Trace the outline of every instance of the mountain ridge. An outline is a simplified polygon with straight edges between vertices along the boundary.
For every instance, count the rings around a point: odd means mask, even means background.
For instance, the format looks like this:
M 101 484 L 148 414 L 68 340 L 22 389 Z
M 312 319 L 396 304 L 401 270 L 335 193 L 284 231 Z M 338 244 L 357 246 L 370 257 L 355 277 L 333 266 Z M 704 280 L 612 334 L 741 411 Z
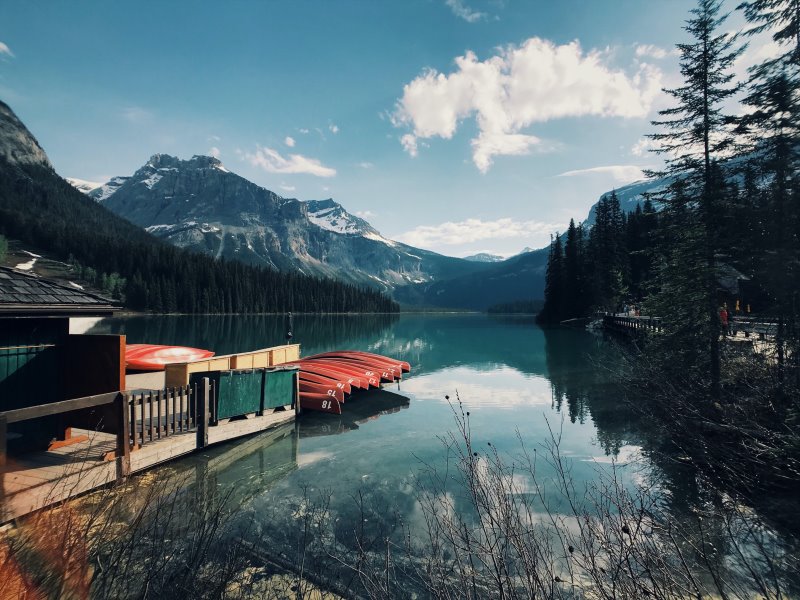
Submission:
M 174 245 L 221 258 L 226 258 L 286 271 L 294 270 L 311 275 L 335 278 L 388 291 L 407 285 L 423 283 L 478 270 L 482 265 L 406 245 L 386 238 L 366 221 L 346 211 L 342 205 L 332 199 L 302 201 L 283 197 L 227 169 L 217 158 L 198 155 L 186 160 L 165 154 L 155 154 L 130 177 L 118 177 L 88 193 L 110 210 Z

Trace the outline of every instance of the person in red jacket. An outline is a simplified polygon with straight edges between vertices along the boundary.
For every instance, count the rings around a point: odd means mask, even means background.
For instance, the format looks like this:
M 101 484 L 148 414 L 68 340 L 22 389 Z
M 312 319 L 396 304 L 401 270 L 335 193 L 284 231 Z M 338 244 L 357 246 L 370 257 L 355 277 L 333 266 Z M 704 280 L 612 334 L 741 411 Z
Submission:
M 727 307 L 724 305 L 719 308 L 719 316 L 722 328 L 723 335 L 727 335 L 729 327 L 729 317 Z

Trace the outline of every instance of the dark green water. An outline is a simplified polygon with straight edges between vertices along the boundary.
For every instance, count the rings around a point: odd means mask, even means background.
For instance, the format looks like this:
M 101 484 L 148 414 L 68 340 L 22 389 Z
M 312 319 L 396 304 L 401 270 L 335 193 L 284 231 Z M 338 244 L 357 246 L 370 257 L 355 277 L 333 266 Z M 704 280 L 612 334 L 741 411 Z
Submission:
M 542 330 L 531 318 L 470 315 L 321 316 L 296 315 L 293 341 L 302 344 L 302 355 L 334 349 L 360 349 L 410 361 L 412 369 L 399 386 L 354 397 L 345 404 L 343 416 L 306 412 L 296 424 L 246 440 L 234 441 L 182 459 L 168 467 L 188 470 L 219 489 L 232 490 L 244 536 L 263 546 L 271 556 L 297 560 L 299 524 L 308 505 L 322 502 L 339 537 L 352 540 L 354 530 L 363 529 L 367 520 L 376 537 L 397 530 L 398 522 L 412 535 L 425 528 L 415 481 L 425 467 L 445 469 L 444 439 L 457 428 L 454 413 L 458 398 L 468 412 L 474 447 L 487 449 L 490 442 L 503 456 L 519 456 L 520 439 L 529 450 L 540 450 L 555 435 L 577 491 L 610 471 L 613 459 L 618 465 L 616 476 L 626 487 L 646 481 L 653 483 L 671 510 L 691 515 L 705 500 L 683 468 L 652 464 L 640 417 L 635 417 L 602 366 L 613 362 L 617 350 L 598 336 L 572 329 Z M 92 327 L 90 333 L 125 333 L 129 343 L 149 342 L 210 348 L 221 354 L 252 350 L 284 343 L 285 319 L 278 316 L 146 316 L 103 320 Z M 536 470 L 542 482 L 552 476 L 546 460 Z M 468 504 L 454 495 L 456 510 L 470 511 Z M 521 476 L 518 490 L 527 494 L 529 482 Z M 359 506 L 359 497 L 370 508 L 368 520 Z M 560 511 L 557 500 L 550 509 Z

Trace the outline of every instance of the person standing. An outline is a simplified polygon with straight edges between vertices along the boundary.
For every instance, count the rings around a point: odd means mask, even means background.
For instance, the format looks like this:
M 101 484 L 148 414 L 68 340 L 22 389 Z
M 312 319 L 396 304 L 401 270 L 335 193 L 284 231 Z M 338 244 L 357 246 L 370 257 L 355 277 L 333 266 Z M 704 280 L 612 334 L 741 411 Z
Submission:
M 728 336 L 729 318 L 727 307 L 724 303 L 719 310 L 719 315 L 720 321 L 722 328 L 723 335 Z

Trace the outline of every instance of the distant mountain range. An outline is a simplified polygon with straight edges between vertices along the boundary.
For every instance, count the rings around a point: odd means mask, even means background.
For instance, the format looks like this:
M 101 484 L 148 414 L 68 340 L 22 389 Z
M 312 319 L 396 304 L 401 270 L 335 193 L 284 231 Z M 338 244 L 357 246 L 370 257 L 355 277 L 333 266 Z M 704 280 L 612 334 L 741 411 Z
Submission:
M 323 277 L 330 277 L 390 292 L 405 305 L 484 310 L 494 304 L 542 298 L 548 248 L 536 249 L 526 248 L 519 254 L 504 260 L 499 256 L 484 252 L 465 258 L 449 257 L 387 239 L 366 221 L 352 214 L 333 199 L 303 201 L 282 197 L 231 172 L 218 159 L 200 155 L 187 160 L 157 153 L 132 175 L 115 177 L 104 183 L 73 179 L 68 182 L 105 208 L 137 226 L 144 237 L 129 234 L 143 244 L 148 239 L 147 232 L 174 245 L 216 257 Z M 0 101 L 0 159 L 8 164 L 39 169 L 57 178 L 43 149 L 8 107 Z M 663 187 L 664 182 L 637 182 L 616 190 L 624 210 L 631 211 L 644 200 L 645 194 Z M 113 215 L 102 210 L 86 212 L 88 219 L 98 222 L 104 213 L 111 222 Z M 586 221 L 593 222 L 594 206 Z M 121 221 L 112 227 L 124 228 Z
M 155 154 L 130 177 L 119 177 L 87 191 L 83 181 L 75 180 L 76 186 L 110 210 L 174 245 L 222 258 L 235 259 L 249 264 L 269 266 L 279 270 L 296 270 L 306 274 L 334 278 L 390 291 L 406 285 L 423 283 L 474 272 L 483 265 L 416 248 L 385 238 L 365 220 L 351 214 L 333 199 L 302 201 L 282 197 L 230 171 L 217 158 L 197 155 L 186 161 L 166 154 Z
M 506 258 L 502 256 L 489 253 L 478 253 L 470 256 L 464 257 L 464 260 L 473 261 L 471 262 L 491 263 L 502 262 Z
M 483 310 L 494 304 L 543 297 L 547 250 L 526 248 L 519 254 L 508 259 L 489 253 L 479 253 L 462 259 L 445 256 L 387 239 L 366 221 L 352 214 L 333 199 L 303 201 L 282 197 L 230 171 L 215 157 L 195 156 L 188 160 L 157 153 L 132 175 L 116 177 L 102 185 L 77 179 L 68 180 L 77 188 L 104 205 L 108 209 L 174 245 L 223 258 L 326 277 L 332 277 L 374 287 L 392 293 L 397 300 L 406 305 L 463 308 Z M 644 200 L 644 195 L 663 185 L 658 182 L 638 182 L 616 190 L 624 211 L 631 211 Z M 585 222 L 593 223 L 595 206 Z

